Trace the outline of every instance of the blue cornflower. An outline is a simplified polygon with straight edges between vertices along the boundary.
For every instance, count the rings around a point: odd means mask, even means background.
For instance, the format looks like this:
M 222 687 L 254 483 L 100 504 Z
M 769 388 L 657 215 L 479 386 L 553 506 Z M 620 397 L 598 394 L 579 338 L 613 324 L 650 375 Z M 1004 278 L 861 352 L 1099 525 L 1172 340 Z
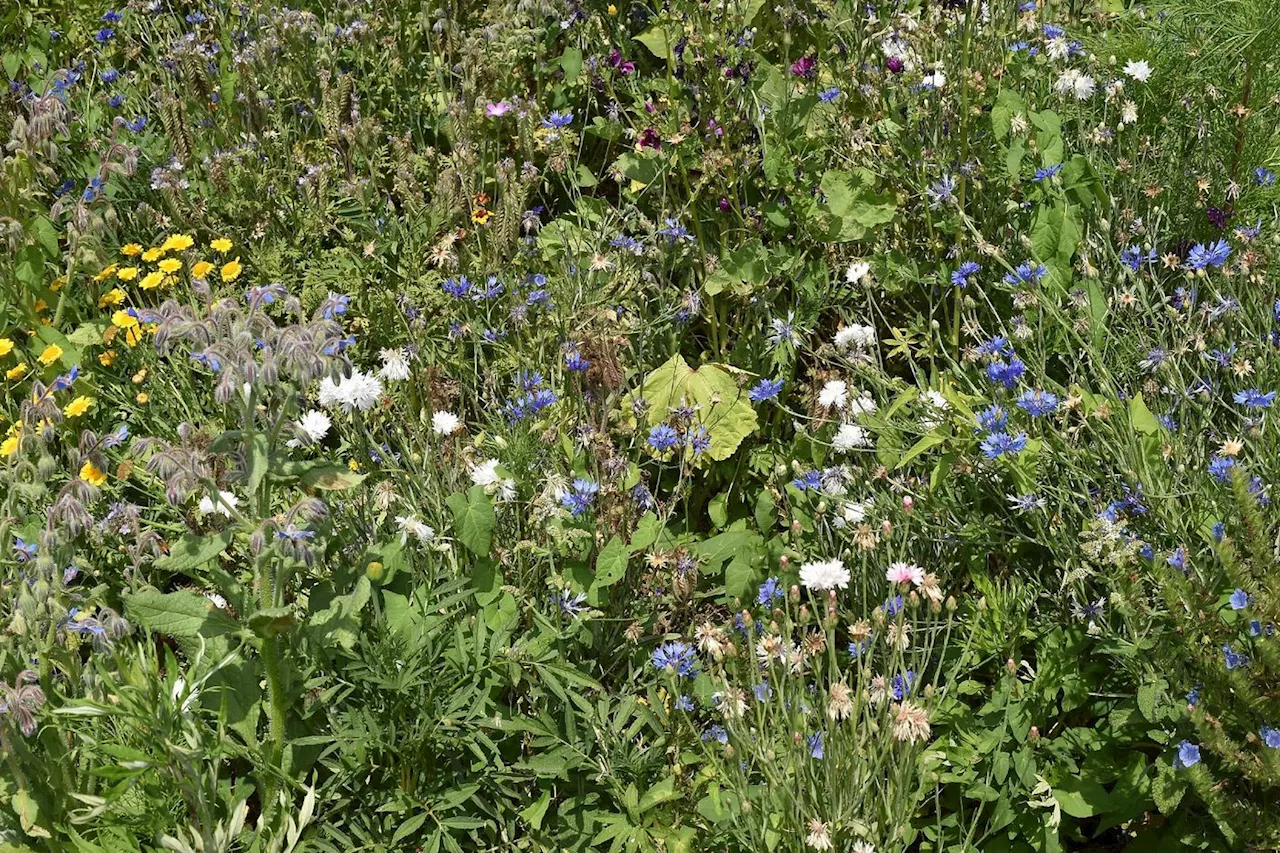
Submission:
M 996 336 L 984 342 L 977 347 L 978 354 L 983 357 L 1000 358 L 1005 358 L 1014 355 L 1014 350 L 1008 339 L 1003 336 Z
M 1238 611 L 1246 608 L 1249 604 L 1250 599 L 1248 593 L 1242 589 L 1238 588 L 1232 593 L 1229 599 L 1229 603 L 1232 609 Z
M 841 90 L 837 87 L 831 87 L 819 93 L 819 100 L 825 103 L 828 103 L 834 100 L 841 94 Z
M 1276 177 L 1274 173 L 1264 167 L 1257 167 L 1254 171 L 1254 182 L 1259 186 L 1270 186 L 1275 183 Z
M 108 105 L 113 108 L 117 109 L 122 107 L 125 102 L 125 95 L 118 93 L 111 96 L 108 100 Z
M 1233 398 L 1235 402 L 1248 408 L 1269 408 L 1274 401 L 1277 395 L 1275 391 L 1263 393 L 1257 389 L 1248 389 L 1242 391 L 1236 392 Z
M 652 653 L 651 664 L 656 670 L 664 670 L 681 678 L 692 678 L 698 674 L 698 661 L 696 653 L 691 645 L 678 641 L 673 641 L 661 645 Z
M 704 742 L 715 741 L 722 744 L 728 744 L 728 735 L 726 729 L 722 726 L 718 724 L 713 724 L 706 730 L 701 733 L 701 740 Z
M 504 291 L 504 287 L 497 276 L 491 275 L 487 277 L 486 286 L 483 291 L 477 291 L 472 297 L 477 300 L 489 300 L 494 299 L 501 295 Z
M 583 478 L 578 478 L 573 481 L 572 490 L 563 494 L 560 500 L 561 505 L 575 517 L 584 513 L 588 510 L 593 499 L 600 489 L 599 484 L 589 479 Z
M 1247 666 L 1250 660 L 1245 656 L 1234 652 L 1229 644 L 1222 647 L 1224 658 L 1224 662 L 1227 670 L 1231 670 L 1242 667 Z
M 674 448 L 680 443 L 679 435 L 672 426 L 661 424 L 651 428 L 647 441 L 648 445 L 661 454 Z
M 570 110 L 563 113 L 556 111 L 552 111 L 542 122 L 542 127 L 550 129 L 562 129 L 572 123 L 574 116 Z
M 1230 457 L 1213 456 L 1208 466 L 1208 471 L 1218 483 L 1224 483 L 1230 478 L 1230 471 L 1235 467 L 1235 460 Z
M 822 487 L 821 472 L 817 470 L 813 470 L 805 473 L 792 481 L 792 485 L 800 491 L 818 490 Z
M 1220 543 L 1225 536 L 1226 526 L 1224 522 L 1220 521 L 1212 525 L 1211 533 L 1214 541 Z
M 1017 384 L 1025 372 L 1025 365 L 1017 356 L 1013 356 L 1007 363 L 1002 360 L 996 360 L 987 365 L 986 374 L 989 380 L 1002 385 L 1008 389 L 1013 389 Z
M 27 543 L 21 537 L 15 536 L 13 550 L 14 548 L 15 558 L 19 562 L 26 562 L 35 558 L 38 551 L 38 547 L 36 543 Z
M 901 701 L 910 694 L 916 680 L 915 672 L 909 669 L 902 673 L 894 676 L 891 682 L 892 693 L 896 701 Z
M 775 577 L 770 577 L 765 582 L 760 585 L 758 592 L 758 604 L 768 607 L 781 600 L 785 597 L 785 591 L 779 578 Z
M 759 683 L 752 685 L 752 692 L 757 702 L 765 702 L 773 696 L 773 691 L 767 679 L 764 679 Z
M 1167 564 L 1186 574 L 1190 573 L 1187 566 L 1188 556 L 1185 546 L 1180 546 L 1166 558 Z
M 115 34 L 114 28 L 104 27 L 94 33 L 94 39 L 99 43 L 105 43 L 113 38 Z
M 578 617 L 585 609 L 587 598 L 584 593 L 574 593 L 570 590 L 566 589 L 560 591 L 559 595 L 553 599 L 562 613 L 573 618 Z
M 1045 38 L 1050 40 L 1064 37 L 1065 31 L 1062 27 L 1051 24 L 1044 24 L 1042 30 L 1043 34 Z
M 808 737 L 807 742 L 810 752 L 812 758 L 819 760 L 824 759 L 824 752 L 823 741 L 821 732 L 816 732 Z
M 691 712 L 695 710 L 695 705 L 693 699 L 687 695 L 682 695 L 677 700 L 676 705 L 676 709 L 687 712 Z
M 975 432 L 982 433 L 989 433 L 1002 432 L 1006 427 L 1008 420 L 1008 414 L 998 405 L 991 405 L 978 414 L 978 426 Z
M 1178 750 L 1174 760 L 1174 769 L 1186 769 L 1200 762 L 1200 747 L 1186 740 L 1182 740 L 1178 746 Z
M 1062 162 L 1051 166 L 1039 168 L 1035 172 L 1033 180 L 1037 182 L 1042 182 L 1051 179 L 1059 173 L 1063 166 Z
M 1199 696 L 1201 685 L 1198 685 L 1191 689 L 1186 695 L 1186 700 L 1189 705 L 1195 706 L 1199 704 Z
M 957 183 L 951 175 L 944 175 L 936 182 L 924 191 L 930 200 L 930 209 L 936 209 L 953 198 Z
M 455 278 L 451 277 L 445 280 L 442 286 L 446 293 L 460 299 L 465 297 L 472 288 L 472 284 L 464 274 Z
M 1127 266 L 1134 271 L 1138 271 L 1143 264 L 1153 263 L 1158 259 L 1154 249 L 1150 249 L 1144 254 L 1142 247 L 1132 245 L 1121 251 L 1120 256 L 1120 260 Z
M 120 75 L 119 71 L 114 68 L 108 68 L 100 73 L 100 78 L 104 84 L 110 85 L 118 80 Z
M 688 444 L 695 457 L 699 456 L 709 450 L 711 445 L 711 438 L 707 430 L 703 427 L 699 425 L 693 429 L 688 434 Z
M 1007 453 L 1014 454 L 1021 452 L 1025 448 L 1028 438 L 1025 432 L 1012 437 L 1002 431 L 990 435 L 981 442 L 980 448 L 987 459 L 994 460 Z
M 1155 559 L 1155 551 L 1153 547 L 1150 543 L 1143 543 L 1138 552 L 1140 557 L 1149 561 Z
M 591 365 L 591 361 L 582 355 L 576 347 L 571 347 L 565 351 L 566 368 L 573 372 L 584 372 L 589 369 Z
M 109 10 L 101 16 L 101 21 L 110 24 L 116 24 L 120 22 L 123 16 L 118 12 L 114 10 Z
M 1275 749 L 1280 749 L 1280 730 L 1265 725 L 1260 728 L 1259 734 L 1262 741 L 1268 748 Z
M 131 121 L 125 123 L 125 127 L 132 132 L 136 133 L 140 133 L 145 129 L 147 122 L 146 117 L 139 115 Z
M 950 280 L 953 285 L 962 288 L 966 287 L 972 283 L 972 277 L 976 276 L 981 270 L 980 265 L 973 261 L 964 261 L 956 270 L 951 273 Z
M 764 402 L 772 399 L 779 394 L 783 386 L 783 380 L 777 379 L 762 379 L 748 392 L 748 397 L 751 402 L 758 403 Z
M 1025 391 L 1018 397 L 1016 404 L 1033 417 L 1039 417 L 1053 413 L 1057 409 L 1059 402 L 1058 398 L 1050 392 L 1037 389 L 1033 391 Z
M 1018 286 L 1028 284 L 1036 284 L 1049 273 L 1046 266 L 1042 264 L 1034 266 L 1029 262 L 1024 262 L 1003 277 L 1003 281 L 1010 286 Z
M 1203 244 L 1197 244 L 1191 248 L 1188 254 L 1186 265 L 1190 270 L 1198 270 L 1210 267 L 1220 267 L 1225 263 L 1231 252 L 1229 244 L 1220 238 L 1217 242 L 1207 247 Z
M 691 242 L 693 238 L 688 229 L 677 220 L 668 216 L 664 221 L 664 227 L 657 230 L 657 234 L 667 237 L 671 245 L 673 245 L 682 240 Z
M 888 600 L 882 605 L 885 616 L 889 618 L 895 617 L 904 608 L 904 601 L 902 595 L 896 595 Z

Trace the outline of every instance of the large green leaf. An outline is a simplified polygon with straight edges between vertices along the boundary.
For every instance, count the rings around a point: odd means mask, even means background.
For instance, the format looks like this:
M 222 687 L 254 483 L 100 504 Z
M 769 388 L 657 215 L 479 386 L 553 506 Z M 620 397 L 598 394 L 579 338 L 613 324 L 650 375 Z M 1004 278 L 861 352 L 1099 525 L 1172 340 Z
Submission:
M 492 534 L 496 524 L 496 516 L 491 502 L 483 487 L 478 485 L 472 487 L 465 495 L 456 493 L 448 497 L 446 501 L 454 516 L 455 534 L 460 542 L 478 556 L 486 556 L 490 550 Z
M 601 550 L 597 556 L 595 578 L 591 588 L 593 593 L 602 588 L 608 588 L 624 577 L 627 569 L 629 550 L 621 538 L 615 535 L 608 542 Z
M 817 207 L 819 215 L 817 230 L 822 239 L 831 242 L 845 242 L 863 239 L 874 228 L 892 221 L 896 214 L 897 204 L 894 194 L 877 192 L 875 175 L 863 168 L 852 171 L 831 170 L 824 174 L 820 185 L 825 202 Z
M 135 624 L 153 632 L 173 637 L 185 651 L 198 649 L 202 641 L 225 641 L 239 630 L 239 625 L 224 611 L 203 595 L 190 590 L 181 590 L 165 594 L 151 586 L 135 592 L 124 594 L 125 615 Z M 223 650 L 220 646 L 215 653 Z
M 744 389 L 740 388 L 730 372 L 717 364 L 706 364 L 694 371 L 678 353 L 650 374 L 639 391 L 647 405 L 647 426 L 654 426 L 667 421 L 673 408 L 685 404 L 697 406 L 697 420 L 708 432 L 711 446 L 705 455 L 716 461 L 725 460 L 734 453 L 747 435 L 751 434 L 757 426 L 757 417 Z
M 208 563 L 229 547 L 235 534 L 229 529 L 217 534 L 202 536 L 191 534 L 185 534 L 171 547 L 168 555 L 155 561 L 155 567 L 166 572 L 185 573 Z
M 1067 290 L 1071 280 L 1072 260 L 1082 235 L 1079 217 L 1074 206 L 1061 202 L 1054 206 L 1043 206 L 1039 208 L 1030 233 L 1033 256 L 1050 269 L 1050 278 L 1060 289 Z

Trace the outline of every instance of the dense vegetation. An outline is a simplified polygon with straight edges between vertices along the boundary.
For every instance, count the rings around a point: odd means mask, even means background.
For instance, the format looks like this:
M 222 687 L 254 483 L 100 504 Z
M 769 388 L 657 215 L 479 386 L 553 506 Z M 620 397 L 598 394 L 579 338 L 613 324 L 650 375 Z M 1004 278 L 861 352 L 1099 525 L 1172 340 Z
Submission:
M 110 9 L 75 0 L 32 0 L 0 10 L 0 242 L 0 626 L 0 851 L 988 851 L 1280 849 L 1280 572 L 1272 486 L 1280 472 L 1274 401 L 1280 385 L 1280 301 L 1273 266 L 1280 240 L 1280 2 L 1127 2 L 640 0 L 133 1 Z

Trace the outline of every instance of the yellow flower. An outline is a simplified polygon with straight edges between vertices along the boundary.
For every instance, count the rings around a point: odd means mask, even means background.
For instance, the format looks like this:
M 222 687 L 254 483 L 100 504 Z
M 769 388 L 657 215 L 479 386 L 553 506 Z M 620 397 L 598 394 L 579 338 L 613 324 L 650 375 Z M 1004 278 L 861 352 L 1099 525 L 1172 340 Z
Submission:
M 21 379 L 26 373 L 28 369 L 28 365 L 24 362 L 23 362 L 10 369 L 6 373 L 6 378 L 9 380 L 14 380 Z
M 220 253 L 227 253 L 233 246 L 232 241 L 226 238 L 218 238 L 209 243 L 212 248 Z
M 115 288 L 101 295 L 98 301 L 98 307 L 101 308 L 122 304 L 126 297 L 125 292 L 119 288 Z
M 131 281 L 137 278 L 139 271 L 137 267 L 125 267 L 119 269 L 116 274 L 118 279 L 122 281 Z
M 94 403 L 94 399 L 88 396 L 82 395 L 76 398 L 65 407 L 63 411 L 64 415 L 69 418 L 77 417 L 85 413 Z
M 220 273 L 222 280 L 229 283 L 235 281 L 241 273 L 243 268 L 238 258 L 226 264 L 221 268 Z
M 159 271 L 152 271 L 145 276 L 140 283 L 140 287 L 145 290 L 155 289 L 164 281 L 164 274 Z
M 175 273 L 181 269 L 183 265 L 181 260 L 174 258 L 167 258 L 160 261 L 158 265 L 159 269 L 165 273 L 170 274 Z
M 67 276 L 58 276 L 50 285 L 50 290 L 53 292 L 57 292 L 63 288 L 67 283 Z
M 360 468 L 360 465 L 358 461 L 354 459 L 350 459 L 347 464 L 349 469 L 354 472 L 358 472 Z
M 101 365 L 110 367 L 113 364 L 116 358 L 117 354 L 115 350 L 111 349 L 103 352 L 98 355 L 98 360 Z
M 177 234 L 168 237 L 161 248 L 166 251 L 183 251 L 195 244 L 193 238 L 185 234 Z
M 140 392 L 136 395 L 135 399 L 138 404 L 146 404 L 149 400 L 149 395 L 145 392 Z
M 204 279 L 214 269 L 214 265 L 206 261 L 200 261 L 191 267 L 191 273 L 194 279 Z
M 142 368 L 134 374 L 131 378 L 132 383 L 136 385 L 145 381 L 147 374 L 147 368 Z
M 129 243 L 121 248 L 121 253 L 130 257 L 136 256 L 142 253 L 142 247 L 136 243 Z
M 57 344 L 49 344 L 37 359 L 44 365 L 48 366 L 57 361 L 63 355 L 63 351 Z
M 124 310 L 117 310 L 112 317 L 112 324 L 122 329 L 126 329 L 139 326 L 139 322 L 135 316 Z
M 613 16 L 617 14 L 617 8 L 615 4 L 610 4 L 607 10 L 609 15 Z
M 118 268 L 118 264 L 113 263 L 99 272 L 95 277 L 95 281 L 100 282 L 104 281 L 116 273 Z
M 41 313 L 45 312 L 48 308 L 47 302 L 43 299 L 37 299 L 34 304 L 34 308 L 37 313 Z
M 7 338 L 0 338 L 0 356 L 6 355 L 14 349 L 14 344 L 12 340 Z
M 86 459 L 79 472 L 79 477 L 83 480 L 94 486 L 101 486 L 106 483 L 107 478 L 106 473 L 99 469 L 90 461 Z
M 149 263 L 155 262 L 164 256 L 165 250 L 160 247 L 156 247 L 145 250 L 142 255 L 143 260 Z
M 0 445 L 0 457 L 7 457 L 12 455 L 17 451 L 20 441 L 20 435 L 15 433 L 9 435 Z

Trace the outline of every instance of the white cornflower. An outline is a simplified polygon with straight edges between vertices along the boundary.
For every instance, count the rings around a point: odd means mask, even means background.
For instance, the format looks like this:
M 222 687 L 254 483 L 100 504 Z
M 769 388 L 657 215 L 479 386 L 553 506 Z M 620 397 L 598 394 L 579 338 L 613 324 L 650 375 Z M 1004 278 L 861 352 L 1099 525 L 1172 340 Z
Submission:
M 316 410 L 308 410 L 293 426 L 311 443 L 318 443 L 326 437 L 331 427 L 332 422 L 329 416 L 323 412 Z M 297 446 L 297 439 L 289 441 L 290 446 Z
M 498 483 L 500 478 L 498 473 L 497 468 L 500 463 L 497 459 L 490 458 L 478 463 L 471 473 L 471 477 L 473 484 L 482 486 L 487 488 Z
M 895 717 L 893 723 L 893 734 L 896 740 L 914 742 L 928 740 L 931 730 L 927 710 L 917 706 L 909 701 L 903 701 L 896 709 Z
M 930 390 L 925 393 L 924 398 L 927 404 L 933 408 L 942 411 L 946 411 L 949 407 L 947 400 L 941 393 L 935 390 Z
M 846 452 L 858 447 L 865 447 L 871 444 L 869 435 L 865 429 L 857 424 L 845 423 L 839 429 L 832 440 L 832 447 L 839 452 Z
M 865 389 L 862 393 L 851 395 L 849 402 L 849 412 L 855 417 L 866 414 L 872 414 L 876 412 L 878 407 L 875 401 Z
M 410 375 L 409 361 L 406 351 L 402 348 L 381 349 L 380 356 L 384 364 L 379 373 L 382 378 L 392 381 L 402 381 L 408 379 Z
M 219 490 L 218 495 L 219 499 L 216 503 L 211 496 L 207 495 L 201 498 L 198 505 L 199 512 L 204 516 L 215 512 L 229 518 L 233 509 L 237 507 L 239 503 L 238 498 L 230 492 Z
M 846 281 L 850 283 L 857 283 L 864 279 L 870 271 L 870 264 L 861 260 L 853 260 L 847 269 L 846 274 Z
M 372 408 L 377 402 L 382 393 L 382 384 L 376 376 L 364 373 L 358 369 L 353 371 L 351 376 L 341 378 L 336 383 L 327 377 L 321 380 L 319 394 L 320 404 L 331 409 L 336 404 L 349 413 L 357 410 L 366 411 Z
M 822 821 L 815 819 L 808 822 L 809 833 L 805 840 L 806 845 L 815 850 L 822 851 L 832 850 L 834 846 L 831 840 L 827 825 Z
M 1152 72 L 1151 68 L 1146 60 L 1130 60 L 1124 67 L 1123 72 L 1128 76 L 1137 82 L 1144 83 L 1150 78 Z
M 826 590 L 838 588 L 842 589 L 847 587 L 850 579 L 850 572 L 839 559 L 835 560 L 804 563 L 800 568 L 800 581 L 808 590 Z
M 848 386 L 843 380 L 831 380 L 825 384 L 818 397 L 818 402 L 821 407 L 829 409 L 833 408 L 843 410 L 847 403 Z
M 1130 100 L 1126 100 L 1123 105 L 1122 110 L 1122 114 L 1120 124 L 1123 125 L 1131 124 L 1137 121 L 1137 107 L 1134 101 Z
M 860 524 L 866 519 L 870 502 L 851 502 L 843 503 L 835 517 L 833 523 L 838 527 Z
M 859 349 L 865 349 L 874 345 L 876 339 L 874 326 L 855 324 L 848 326 L 841 327 L 834 336 L 833 342 L 837 348 L 846 349 L 853 347 Z
M 1027 130 L 1028 125 L 1026 117 L 1020 112 L 1014 114 L 1010 121 L 1010 126 L 1013 133 L 1020 134 Z
M 411 535 L 420 542 L 425 543 L 434 539 L 435 535 L 434 529 L 424 523 L 415 516 L 396 516 L 396 522 L 402 531 L 401 536 L 402 544 Z
M 432 428 L 434 433 L 438 435 L 449 435 L 457 431 L 461 426 L 461 420 L 454 414 L 447 411 L 437 411 L 432 416 Z
M 875 849 L 873 845 L 865 841 L 858 841 L 850 848 L 850 853 L 875 853 Z
M 931 73 L 925 75 L 922 81 L 922 86 L 927 89 L 936 90 L 940 90 L 946 85 L 947 79 L 943 71 L 939 70 L 935 70 Z
M 1075 79 L 1073 85 L 1073 92 L 1076 98 L 1081 101 L 1086 100 L 1092 96 L 1096 87 L 1096 83 L 1093 77 L 1083 74 L 1078 74 Z
M 1062 37 L 1047 40 L 1046 50 L 1051 59 L 1058 61 L 1062 61 L 1068 58 L 1069 54 L 1069 47 L 1067 41 Z

